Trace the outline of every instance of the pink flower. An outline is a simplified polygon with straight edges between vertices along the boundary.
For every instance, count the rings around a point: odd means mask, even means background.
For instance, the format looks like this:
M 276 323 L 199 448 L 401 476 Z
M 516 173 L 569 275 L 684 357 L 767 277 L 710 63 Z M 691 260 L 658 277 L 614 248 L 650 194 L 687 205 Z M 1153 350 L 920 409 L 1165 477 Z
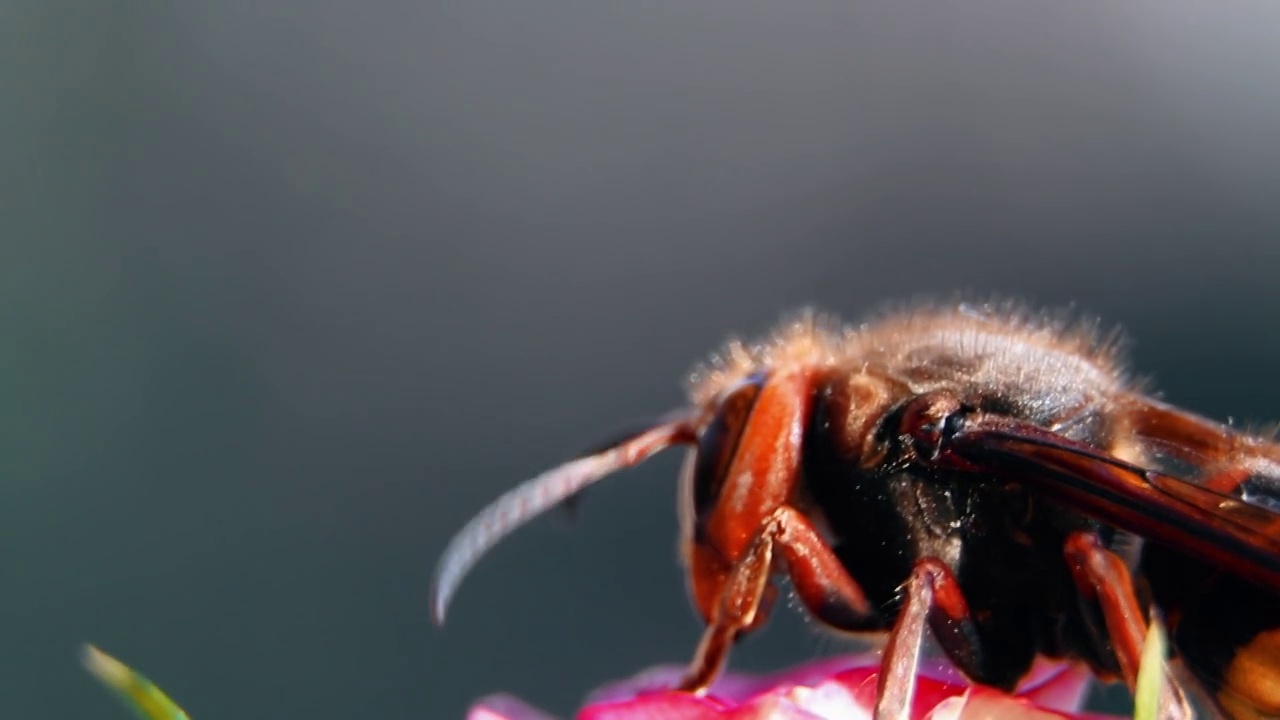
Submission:
M 756 676 L 730 673 L 721 676 L 704 698 L 672 690 L 685 669 L 678 666 L 660 666 L 595 691 L 576 716 L 576 720 L 841 720 L 869 719 L 874 701 L 879 658 L 871 653 L 811 662 L 780 673 Z M 1112 717 L 1078 712 L 1087 695 L 1091 675 L 1082 666 L 1047 662 L 1038 663 L 1014 696 L 968 682 L 951 666 L 941 661 L 930 661 L 919 673 L 912 717 L 922 720 L 965 720 L 1015 718 L 1050 720 Z M 555 720 L 551 716 L 507 695 L 494 695 L 481 700 L 469 710 L 468 720 Z

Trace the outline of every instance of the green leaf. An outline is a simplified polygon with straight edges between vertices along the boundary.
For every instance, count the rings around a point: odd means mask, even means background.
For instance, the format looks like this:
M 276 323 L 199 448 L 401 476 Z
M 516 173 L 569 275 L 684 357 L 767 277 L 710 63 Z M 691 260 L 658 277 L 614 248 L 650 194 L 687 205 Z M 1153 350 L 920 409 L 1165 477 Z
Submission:
M 1152 622 L 1148 630 L 1144 643 L 1135 690 L 1135 705 L 1134 716 L 1135 720 L 1157 720 L 1159 705 L 1165 679 L 1165 660 L 1167 640 L 1162 623 L 1157 620 Z
M 142 720 L 190 720 L 188 715 L 163 692 L 144 676 L 90 644 L 86 644 L 82 652 L 82 660 L 86 668 Z

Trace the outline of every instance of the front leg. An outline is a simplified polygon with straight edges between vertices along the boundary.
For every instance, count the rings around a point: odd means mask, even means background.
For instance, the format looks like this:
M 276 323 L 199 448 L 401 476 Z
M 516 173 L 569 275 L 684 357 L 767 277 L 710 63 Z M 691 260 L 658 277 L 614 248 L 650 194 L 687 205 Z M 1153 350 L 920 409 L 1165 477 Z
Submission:
M 778 553 L 803 605 L 820 620 L 839 630 L 859 630 L 884 621 L 805 515 L 786 505 L 775 512 L 754 539 L 748 552 L 728 576 L 725 588 L 692 665 L 680 688 L 703 693 L 724 663 L 733 640 L 762 623 L 765 609 L 760 603 L 770 588 L 769 576 L 774 556 Z M 918 561 L 904 588 L 905 597 L 882 658 L 875 712 L 875 720 L 904 720 L 910 717 L 916 678 L 926 627 L 930 627 L 945 650 L 972 665 L 981 665 L 981 642 L 956 578 L 947 566 L 933 557 Z
M 803 367 L 743 384 L 730 398 L 733 409 L 702 435 L 691 480 L 693 517 L 686 527 L 686 552 L 694 604 L 708 626 L 681 688 L 703 694 L 723 666 L 734 640 L 763 624 L 775 590 L 769 578 L 779 565 L 786 568 L 802 601 L 816 617 L 839 628 L 865 626 L 875 614 L 865 595 L 806 516 L 789 504 L 795 495 L 802 454 L 802 442 L 813 402 L 813 372 Z
M 781 506 L 768 517 L 741 558 L 720 580 L 721 593 L 711 612 L 708 625 L 691 666 L 680 688 L 703 694 L 723 666 L 733 641 L 764 623 L 774 589 L 769 579 L 776 559 L 782 561 L 802 603 L 818 619 L 839 629 L 860 629 L 876 616 L 864 593 L 808 519 L 792 506 Z M 705 548 L 695 548 L 695 554 L 709 551 Z

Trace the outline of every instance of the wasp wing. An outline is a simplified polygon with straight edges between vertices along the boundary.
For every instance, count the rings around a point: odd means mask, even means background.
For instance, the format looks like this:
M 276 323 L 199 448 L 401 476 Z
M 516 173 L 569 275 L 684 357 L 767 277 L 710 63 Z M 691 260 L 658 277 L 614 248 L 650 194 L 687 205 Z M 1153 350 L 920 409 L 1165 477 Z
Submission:
M 939 460 L 964 469 L 1009 478 L 1050 495 L 1103 522 L 1196 557 L 1250 581 L 1280 592 L 1280 514 L 1200 484 L 1129 463 L 1093 447 L 1069 439 L 1029 422 L 996 415 L 983 415 L 967 419 L 941 450 Z

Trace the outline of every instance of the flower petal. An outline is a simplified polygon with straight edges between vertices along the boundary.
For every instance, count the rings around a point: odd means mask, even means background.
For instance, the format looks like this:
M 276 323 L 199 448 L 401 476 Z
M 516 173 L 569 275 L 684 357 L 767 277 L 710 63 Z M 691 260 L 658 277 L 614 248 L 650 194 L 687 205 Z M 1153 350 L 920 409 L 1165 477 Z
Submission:
M 467 720 L 556 720 L 554 717 L 508 694 L 494 694 L 481 699 L 470 707 L 467 716 Z
M 992 689 L 975 685 L 962 695 L 950 698 L 937 706 L 928 714 L 928 720 L 1018 720 L 1024 718 L 1030 720 L 1068 720 L 1072 716 L 1038 707 L 1033 703 L 1024 698 L 1008 695 Z
M 825 715 L 811 712 L 791 698 L 778 694 L 768 694 L 753 699 L 733 710 L 721 715 L 722 719 L 730 720 L 833 720 L 851 717 L 846 715 Z
M 1087 667 L 1080 663 L 1067 663 L 1055 662 L 1039 659 L 1026 680 L 1020 685 L 1017 695 L 1029 700 L 1039 707 L 1064 713 L 1078 713 L 1087 700 L 1094 677 Z
M 725 710 L 731 706 L 710 697 L 703 697 L 676 691 L 662 691 L 638 695 L 634 699 L 591 704 L 579 712 L 576 720 L 677 720 L 724 720 Z
M 576 720 L 767 720 L 869 720 L 875 703 L 880 660 L 875 652 L 817 660 L 771 674 L 723 673 L 703 697 L 674 690 L 685 672 L 684 666 L 661 665 L 593 691 Z M 964 720 L 1018 718 L 1049 720 L 1103 718 L 1077 713 L 1087 695 L 1092 676 L 1083 665 L 1039 659 L 1014 696 L 972 683 L 952 664 L 941 657 L 921 660 L 910 716 L 913 720 Z M 493 697 L 485 706 L 492 714 L 471 716 L 471 720 L 546 720 L 546 715 L 522 705 L 497 706 Z

